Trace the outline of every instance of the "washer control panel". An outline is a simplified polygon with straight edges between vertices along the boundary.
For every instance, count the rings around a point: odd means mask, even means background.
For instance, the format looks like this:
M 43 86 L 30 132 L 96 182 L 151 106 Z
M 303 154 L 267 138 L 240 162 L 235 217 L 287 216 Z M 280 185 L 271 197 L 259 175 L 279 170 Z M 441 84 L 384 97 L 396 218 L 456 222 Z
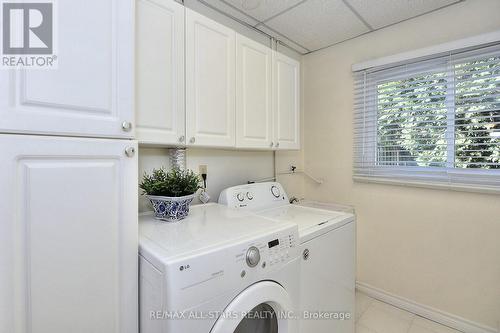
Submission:
M 277 239 L 275 239 L 269 242 L 268 243 L 269 255 L 268 260 L 269 265 L 274 265 L 284 263 L 290 259 L 291 249 L 296 248 L 296 240 L 294 234 L 289 234 Z
M 236 262 L 242 263 L 244 269 L 270 269 L 278 265 L 284 264 L 290 260 L 297 256 L 297 233 L 288 231 L 289 232 L 281 232 L 274 235 L 249 244 L 244 248 L 235 256 Z
M 170 299 L 183 303 L 178 308 L 187 308 L 194 305 L 198 305 L 200 299 L 207 300 L 217 297 L 226 292 L 245 288 L 255 282 L 273 278 L 277 271 L 284 270 L 298 274 L 300 261 L 300 245 L 298 241 L 298 226 L 291 223 L 276 224 L 271 223 L 269 229 L 265 228 L 249 237 L 242 238 L 238 241 L 219 246 L 200 255 L 190 255 L 174 258 L 165 265 L 165 274 L 169 277 Z
M 267 182 L 263 183 L 258 183 L 236 186 L 228 188 L 221 192 L 219 199 L 219 203 L 233 208 L 250 210 L 253 211 L 285 205 L 289 204 L 289 200 L 287 195 L 280 183 L 274 182 Z

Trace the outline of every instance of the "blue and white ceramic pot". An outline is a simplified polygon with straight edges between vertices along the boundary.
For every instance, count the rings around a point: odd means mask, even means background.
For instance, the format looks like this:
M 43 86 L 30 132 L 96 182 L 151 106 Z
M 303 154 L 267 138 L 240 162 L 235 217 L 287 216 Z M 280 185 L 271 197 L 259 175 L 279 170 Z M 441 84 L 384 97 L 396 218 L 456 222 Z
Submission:
M 195 194 L 179 197 L 175 197 L 155 196 L 147 195 L 147 197 L 150 201 L 153 207 L 156 219 L 165 221 L 172 222 L 178 221 L 184 219 L 189 213 L 190 205 L 194 198 Z

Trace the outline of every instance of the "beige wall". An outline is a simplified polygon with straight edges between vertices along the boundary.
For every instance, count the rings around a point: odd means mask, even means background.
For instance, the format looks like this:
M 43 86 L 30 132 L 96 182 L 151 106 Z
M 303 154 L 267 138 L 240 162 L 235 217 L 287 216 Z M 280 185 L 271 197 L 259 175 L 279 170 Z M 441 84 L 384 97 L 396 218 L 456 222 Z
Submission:
M 211 197 L 211 202 L 217 202 L 219 194 L 224 188 L 247 183 L 247 181 L 271 177 L 274 175 L 274 164 L 273 153 L 269 151 L 242 151 L 215 149 L 193 148 L 188 148 L 186 155 L 186 167 L 198 173 L 199 169 L 199 165 L 207 165 L 208 172 L 207 181 L 207 191 Z M 169 150 L 165 148 L 154 148 L 143 146 L 139 146 L 139 181 L 141 181 L 144 172 L 151 172 L 152 169 L 161 167 L 170 168 Z M 139 189 L 139 212 L 147 211 L 151 210 L 150 205 L 142 194 L 142 190 Z M 199 203 L 198 197 L 193 203 Z
M 318 186 L 303 180 L 305 197 L 355 205 L 358 216 L 358 251 L 357 280 L 386 291 L 496 329 L 500 324 L 500 196 L 376 184 L 356 183 L 352 181 L 352 134 L 353 86 L 351 68 L 353 63 L 423 47 L 500 29 L 500 0 L 468 0 L 451 7 L 398 24 L 306 56 L 303 60 L 304 112 L 304 167 L 313 174 L 326 180 L 324 185 Z

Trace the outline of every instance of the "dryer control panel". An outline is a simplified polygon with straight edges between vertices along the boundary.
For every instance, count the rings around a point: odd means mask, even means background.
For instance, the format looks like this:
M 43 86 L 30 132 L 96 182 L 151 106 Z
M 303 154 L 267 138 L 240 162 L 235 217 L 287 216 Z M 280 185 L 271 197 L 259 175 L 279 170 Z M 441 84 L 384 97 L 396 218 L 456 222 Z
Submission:
M 264 209 L 277 207 L 289 204 L 289 199 L 284 189 L 280 183 L 276 182 L 266 182 L 262 183 L 258 183 L 236 186 L 228 188 L 222 191 L 219 197 L 219 203 L 234 208 L 255 211 Z

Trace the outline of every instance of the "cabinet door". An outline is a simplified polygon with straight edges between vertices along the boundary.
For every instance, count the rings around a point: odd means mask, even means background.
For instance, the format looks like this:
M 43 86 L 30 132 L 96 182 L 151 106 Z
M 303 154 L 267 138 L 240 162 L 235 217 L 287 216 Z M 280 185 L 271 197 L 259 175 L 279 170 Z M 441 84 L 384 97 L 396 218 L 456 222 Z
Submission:
M 235 146 L 235 32 L 228 28 L 191 10 L 186 8 L 186 122 L 188 144 L 199 146 L 209 146 L 230 147 Z
M 136 8 L 136 75 L 137 80 L 136 91 L 136 117 L 137 125 L 136 138 L 142 143 L 175 144 L 184 144 L 185 120 L 184 87 L 184 6 L 172 0 L 138 0 Z
M 237 147 L 250 148 L 271 148 L 272 142 L 272 50 L 265 46 L 243 36 L 238 34 L 236 42 L 236 133 Z
M 137 333 L 137 285 L 138 281 L 137 262 L 137 155 L 128 158 L 124 151 L 131 147 L 136 149 L 136 141 L 15 135 L 1 134 L 0 139 L 0 149 L 2 153 L 2 171 L 0 175 L 0 277 L 0 332 L 22 333 L 26 332 L 79 333 L 99 332 L 118 333 Z
M 101 137 L 133 137 L 133 129 L 128 129 L 127 124 L 134 125 L 133 100 L 134 4 L 134 0 L 74 0 L 70 1 L 57 1 L 55 39 L 58 64 L 56 69 L 0 70 L 0 132 L 54 134 Z M 121 127 L 126 122 L 125 130 Z
M 278 52 L 274 52 L 273 70 L 274 74 L 273 78 L 274 94 L 273 92 L 274 102 L 274 135 L 275 147 L 279 149 L 300 149 L 300 144 L 299 130 L 300 108 L 299 96 L 300 94 L 300 83 L 299 78 L 300 66 L 299 62 Z

